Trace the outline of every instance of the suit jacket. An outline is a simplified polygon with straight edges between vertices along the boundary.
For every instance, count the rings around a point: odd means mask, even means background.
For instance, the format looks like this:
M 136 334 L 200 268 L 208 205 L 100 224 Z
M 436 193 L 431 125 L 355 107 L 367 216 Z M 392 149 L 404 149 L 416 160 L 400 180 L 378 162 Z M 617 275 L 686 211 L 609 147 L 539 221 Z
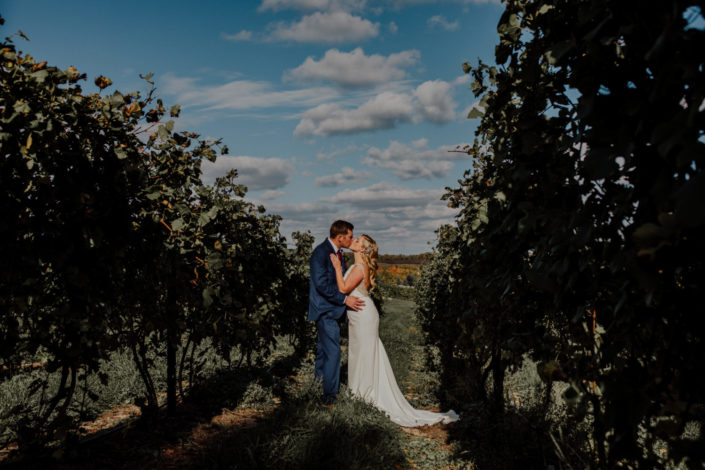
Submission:
M 346 307 L 344 303 L 346 296 L 338 290 L 334 268 L 330 260 L 330 254 L 336 253 L 330 241 L 326 239 L 314 249 L 310 259 L 310 284 L 308 321 L 316 321 L 325 314 L 329 313 L 332 318 L 336 320 L 340 319 L 346 311 Z

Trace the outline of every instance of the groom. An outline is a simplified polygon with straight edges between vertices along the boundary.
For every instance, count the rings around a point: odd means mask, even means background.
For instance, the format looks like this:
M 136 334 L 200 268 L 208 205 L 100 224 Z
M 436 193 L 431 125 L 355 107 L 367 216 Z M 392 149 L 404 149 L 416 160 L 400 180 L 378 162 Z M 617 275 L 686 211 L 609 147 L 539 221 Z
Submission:
M 330 260 L 330 254 L 335 254 L 343 261 L 341 248 L 348 248 L 353 241 L 353 225 L 346 221 L 337 220 L 330 227 L 330 236 L 315 248 L 310 259 L 310 285 L 308 321 L 316 321 L 317 331 L 317 350 L 315 364 L 315 375 L 322 380 L 323 390 L 321 401 L 326 405 L 332 405 L 339 388 L 340 364 L 340 331 L 338 322 L 344 315 L 347 307 L 357 312 L 364 305 L 364 301 L 354 296 L 347 296 L 338 290 L 334 268 Z

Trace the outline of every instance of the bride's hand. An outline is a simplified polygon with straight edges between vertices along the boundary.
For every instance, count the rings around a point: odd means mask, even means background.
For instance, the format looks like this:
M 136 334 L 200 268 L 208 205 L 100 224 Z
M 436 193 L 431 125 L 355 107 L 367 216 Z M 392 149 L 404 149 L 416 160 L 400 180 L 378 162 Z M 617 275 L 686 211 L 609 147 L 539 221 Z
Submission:
M 336 270 L 339 269 L 343 270 L 342 269 L 341 263 L 337 256 L 334 254 L 330 254 L 330 258 L 333 265 Z

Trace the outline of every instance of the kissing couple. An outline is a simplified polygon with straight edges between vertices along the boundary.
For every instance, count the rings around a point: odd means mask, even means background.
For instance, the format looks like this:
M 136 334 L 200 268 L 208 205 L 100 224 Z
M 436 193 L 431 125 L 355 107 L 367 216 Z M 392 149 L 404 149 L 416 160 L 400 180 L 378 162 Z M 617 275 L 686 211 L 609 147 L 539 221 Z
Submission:
M 360 397 L 387 414 L 392 421 L 402 426 L 412 427 L 457 421 L 459 417 L 452 409 L 445 414 L 415 409 L 406 400 L 398 386 L 387 355 L 378 333 L 379 314 L 369 294 L 375 287 L 378 255 L 378 245 L 368 234 L 353 238 L 353 225 L 347 221 L 337 220 L 331 225 L 329 237 L 315 248 L 310 259 L 310 287 L 308 320 L 316 322 L 317 330 L 317 349 L 315 363 L 315 375 L 322 381 L 323 391 L 321 399 L 323 404 L 332 406 L 339 389 L 341 352 L 339 322 L 347 313 L 349 342 L 348 357 L 348 386 L 353 394 Z M 354 252 L 354 263 L 346 269 L 342 248 L 346 248 Z

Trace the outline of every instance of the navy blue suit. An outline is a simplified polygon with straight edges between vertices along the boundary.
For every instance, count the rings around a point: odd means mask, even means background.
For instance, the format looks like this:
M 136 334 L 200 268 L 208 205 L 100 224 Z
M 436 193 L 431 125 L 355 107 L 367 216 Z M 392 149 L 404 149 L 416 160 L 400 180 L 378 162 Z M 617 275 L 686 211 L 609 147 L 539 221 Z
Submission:
M 332 402 L 339 389 L 340 371 L 340 331 L 338 321 L 345 315 L 346 307 L 344 303 L 346 296 L 338 290 L 335 272 L 329 256 L 335 252 L 330 240 L 326 239 L 314 249 L 310 259 L 310 287 L 308 320 L 316 322 L 318 332 L 315 371 L 316 376 L 322 379 L 323 389 L 323 402 Z

